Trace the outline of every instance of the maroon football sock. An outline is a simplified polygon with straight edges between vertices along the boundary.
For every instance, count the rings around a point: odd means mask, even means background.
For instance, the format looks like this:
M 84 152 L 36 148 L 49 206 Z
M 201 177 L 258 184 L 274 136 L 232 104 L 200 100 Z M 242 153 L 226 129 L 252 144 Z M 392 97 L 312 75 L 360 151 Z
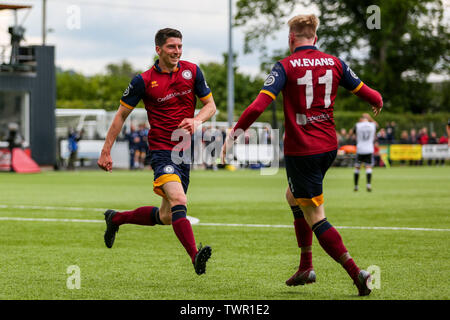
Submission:
M 304 218 L 297 218 L 294 222 L 296 236 L 299 248 L 311 247 L 313 234 L 312 230 L 309 226 Z M 312 264 L 312 252 L 310 251 L 301 253 L 299 270 L 306 270 L 313 267 Z
M 172 207 L 172 226 L 175 233 L 181 243 L 191 258 L 192 262 L 194 262 L 195 257 L 198 251 L 197 249 L 192 227 L 189 220 L 186 217 L 186 207 L 182 205 L 179 205 Z
M 341 237 L 337 230 L 325 219 L 323 219 L 314 225 L 312 229 L 313 229 L 318 239 L 320 244 L 323 248 L 333 259 L 342 264 L 344 268 L 353 280 L 356 280 L 360 270 L 352 258 L 349 257 L 346 261 L 340 261 L 348 251 L 344 245 Z
M 149 206 L 143 206 L 145 207 L 140 207 L 136 209 L 129 211 L 116 212 L 112 219 L 112 222 L 117 225 L 128 224 L 145 225 L 152 226 L 159 222 L 155 221 L 155 215 L 158 209 L 157 207 Z
M 306 270 L 313 267 L 312 264 L 312 251 L 303 252 L 305 247 L 311 247 L 312 243 L 313 233 L 311 228 L 308 224 L 305 219 L 302 211 L 299 206 L 290 206 L 294 216 L 294 224 L 297 242 L 299 248 L 303 248 L 300 259 L 300 263 L 299 270 Z
M 310 247 L 312 244 L 313 234 L 312 230 L 304 218 L 302 217 L 303 218 L 298 218 L 294 220 L 294 224 L 295 230 L 298 246 L 299 248 L 304 247 Z
M 347 261 L 342 264 L 344 268 L 353 280 L 357 281 L 356 280 L 360 271 L 359 267 L 356 264 L 352 258 L 349 258 Z
M 319 242 L 322 247 L 335 261 L 339 262 L 339 259 L 345 252 L 346 254 L 347 250 L 343 243 L 341 236 L 338 232 L 325 218 L 315 224 L 314 224 L 312 228 Z
M 300 263 L 299 270 L 304 271 L 308 269 L 313 268 L 312 261 L 312 252 L 310 251 L 305 252 L 301 253 Z

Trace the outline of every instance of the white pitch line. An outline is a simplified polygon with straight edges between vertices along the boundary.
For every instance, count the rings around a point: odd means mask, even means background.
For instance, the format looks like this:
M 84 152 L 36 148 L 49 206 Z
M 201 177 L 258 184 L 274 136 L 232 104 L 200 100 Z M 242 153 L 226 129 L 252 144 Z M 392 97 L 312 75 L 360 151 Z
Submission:
M 72 207 L 43 206 L 25 205 L 0 205 L 0 209 L 25 209 L 48 210 L 73 211 L 93 211 L 104 212 L 106 208 L 94 208 Z M 200 223 L 198 218 L 187 216 L 188 220 L 194 225 L 207 226 L 241 227 L 284 228 L 292 228 L 292 225 L 276 225 L 254 224 L 237 224 L 215 223 Z M 375 227 L 353 226 L 336 226 L 336 228 L 341 229 L 377 230 L 394 230 L 417 231 L 432 231 L 449 232 L 450 229 L 419 228 L 403 227 Z M 53 222 L 97 222 L 95 223 L 104 222 L 104 220 L 78 219 L 69 219 L 47 218 L 30 218 L 8 217 L 0 217 L 0 220 L 32 221 Z
M 359 229 L 378 230 L 399 230 L 418 231 L 438 231 L 449 232 L 450 230 L 450 229 L 443 229 L 427 228 L 423 228 L 403 227 L 373 227 L 353 226 L 339 226 L 335 228 L 344 229 Z
M 0 221 L 27 221 L 50 222 L 70 222 L 93 223 L 104 223 L 104 220 L 82 219 L 71 219 L 49 218 L 33 218 L 11 217 L 0 217 Z M 294 228 L 290 225 L 275 225 L 253 224 L 236 224 L 214 223 L 199 223 L 197 218 L 189 217 L 188 218 L 193 225 L 206 226 L 234 227 L 240 227 L 263 228 Z M 449 232 L 450 229 L 443 229 L 421 228 L 397 227 L 374 227 L 352 226 L 336 226 L 337 229 L 341 229 L 378 230 L 393 230 L 416 231 L 434 231 Z
M 45 206 L 41 206 L 19 205 L 0 205 L 0 209 L 25 209 L 46 210 L 69 211 L 89 211 L 104 212 L 107 210 L 104 208 L 94 208 L 72 207 L 67 207 Z M 66 221 L 68 222 L 73 220 L 73 222 L 89 222 L 93 221 L 100 222 L 104 222 L 104 220 L 86 220 L 86 221 L 74 219 L 52 219 L 44 221 Z M 193 224 L 197 224 L 200 220 L 194 217 L 188 216 L 187 215 L 187 219 Z M 25 221 L 41 221 L 39 220 L 22 220 Z M 35 219 L 33 218 L 23 218 L 26 219 Z M 9 220 L 7 219 L 0 219 L 1 220 Z M 10 220 L 17 219 L 15 218 Z
M 103 223 L 106 221 L 102 220 L 84 219 L 80 219 L 48 218 L 34 218 L 12 217 L 0 217 L 0 221 L 28 221 L 49 222 L 72 222 L 93 223 Z M 194 217 L 187 216 L 187 219 L 192 223 L 190 224 L 194 225 L 198 224 L 199 219 L 198 219 Z
M 236 227 L 254 227 L 258 228 L 262 227 L 281 228 L 291 228 L 294 226 L 290 225 L 275 225 L 255 224 L 237 224 L 217 223 L 198 223 L 198 225 L 205 226 L 217 226 Z
M 92 208 L 72 207 L 66 207 L 46 206 L 40 206 L 20 205 L 0 205 L 0 209 L 26 209 L 47 210 L 53 210 L 74 211 L 99 211 L 103 212 L 107 210 L 104 208 Z
M 443 229 L 421 228 L 399 227 L 375 227 L 353 226 L 336 226 L 337 229 L 358 229 L 365 230 L 363 229 L 374 230 L 395 230 L 418 231 L 439 231 L 450 232 L 450 229 Z M 279 228 L 293 228 L 293 225 L 274 225 L 252 224 L 234 224 L 212 223 L 198 223 L 198 225 L 205 226 L 216 226 L 239 227 L 258 227 Z
M 104 223 L 104 220 L 81 219 L 69 219 L 49 218 L 32 218 L 12 217 L 0 217 L 0 220 L 7 221 L 28 221 L 49 222 L 73 222 L 94 223 Z

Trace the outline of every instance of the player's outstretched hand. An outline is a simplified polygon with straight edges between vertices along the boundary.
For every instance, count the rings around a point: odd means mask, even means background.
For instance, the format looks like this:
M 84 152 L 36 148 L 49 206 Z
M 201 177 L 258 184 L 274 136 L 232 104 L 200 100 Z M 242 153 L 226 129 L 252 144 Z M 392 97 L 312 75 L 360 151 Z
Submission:
M 372 109 L 375 117 L 381 112 L 382 108 L 383 107 L 376 106 L 372 106 Z
M 226 164 L 226 156 L 228 152 L 231 148 L 234 142 L 234 140 L 230 135 L 231 135 L 231 131 L 229 135 L 227 135 L 227 136 L 225 141 L 222 147 L 221 154 L 221 162 L 223 165 Z
M 102 169 L 109 172 L 112 172 L 112 163 L 113 165 L 112 159 L 109 153 L 102 151 L 100 157 L 97 162 L 98 166 Z

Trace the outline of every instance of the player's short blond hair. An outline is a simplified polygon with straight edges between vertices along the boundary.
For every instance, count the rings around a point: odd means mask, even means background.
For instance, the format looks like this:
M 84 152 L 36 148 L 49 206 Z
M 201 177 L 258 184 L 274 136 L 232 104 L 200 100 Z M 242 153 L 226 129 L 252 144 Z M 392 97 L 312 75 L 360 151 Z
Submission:
M 361 117 L 363 119 L 365 119 L 369 121 L 370 122 L 375 122 L 375 121 L 371 116 L 369 113 L 363 113 Z
M 295 16 L 288 21 L 289 30 L 295 34 L 296 38 L 300 38 L 305 37 L 303 38 L 311 39 L 315 37 L 317 28 L 319 24 L 319 19 L 313 14 L 306 15 L 302 14 L 304 15 L 299 15 Z

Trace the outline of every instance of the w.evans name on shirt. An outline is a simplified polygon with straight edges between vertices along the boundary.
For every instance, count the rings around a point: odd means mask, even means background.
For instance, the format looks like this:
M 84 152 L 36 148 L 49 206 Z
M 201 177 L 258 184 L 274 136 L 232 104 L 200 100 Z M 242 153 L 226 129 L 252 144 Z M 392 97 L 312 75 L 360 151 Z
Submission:
M 331 58 L 318 58 L 312 59 L 304 58 L 302 59 L 297 59 L 291 60 L 289 61 L 293 67 L 302 67 L 313 66 L 311 67 L 318 66 L 331 66 L 335 64 L 334 60 Z

